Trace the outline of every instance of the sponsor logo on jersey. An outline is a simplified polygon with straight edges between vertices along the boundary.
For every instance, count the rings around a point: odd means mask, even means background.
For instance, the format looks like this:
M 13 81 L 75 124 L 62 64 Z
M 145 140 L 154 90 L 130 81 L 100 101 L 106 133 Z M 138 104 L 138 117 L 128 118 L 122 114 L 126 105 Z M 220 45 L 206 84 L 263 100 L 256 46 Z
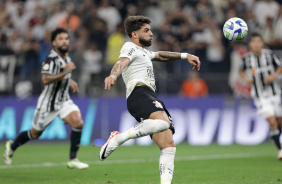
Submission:
M 131 48 L 128 53 L 127 55 L 129 56 L 133 55 L 131 54 L 136 50 L 132 48 Z

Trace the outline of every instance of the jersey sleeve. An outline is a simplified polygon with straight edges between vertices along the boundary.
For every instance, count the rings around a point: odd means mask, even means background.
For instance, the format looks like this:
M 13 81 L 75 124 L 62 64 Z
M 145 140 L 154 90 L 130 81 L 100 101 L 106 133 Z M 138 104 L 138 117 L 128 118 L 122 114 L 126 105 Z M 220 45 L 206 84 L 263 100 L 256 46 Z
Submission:
M 281 61 L 277 55 L 273 53 L 272 55 L 273 61 L 272 59 L 274 67 L 276 68 L 282 65 Z
M 241 61 L 240 65 L 240 69 L 241 71 L 245 71 L 247 68 L 246 61 L 246 57 L 245 55 Z
M 55 63 L 54 58 L 47 57 L 42 64 L 41 73 L 44 74 L 54 74 L 54 69 Z
M 133 48 L 135 47 L 131 45 L 126 43 L 122 48 L 119 54 L 119 58 L 124 57 L 126 57 L 130 59 L 130 62 L 135 56 L 136 52 L 136 48 Z
M 149 56 L 151 60 L 155 58 L 156 53 L 152 51 L 149 51 Z

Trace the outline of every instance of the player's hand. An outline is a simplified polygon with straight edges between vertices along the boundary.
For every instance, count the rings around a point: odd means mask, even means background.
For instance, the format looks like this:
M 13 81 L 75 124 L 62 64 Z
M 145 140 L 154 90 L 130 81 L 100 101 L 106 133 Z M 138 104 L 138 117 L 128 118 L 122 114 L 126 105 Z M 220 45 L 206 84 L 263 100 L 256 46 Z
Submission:
M 245 81 L 248 85 L 251 85 L 254 81 L 254 80 L 250 78 L 246 78 Z
M 105 89 L 106 89 L 110 90 L 111 86 L 113 86 L 114 85 L 116 81 L 116 77 L 112 76 L 108 76 L 107 78 L 106 76 L 104 83 L 105 81 Z
M 266 84 L 270 84 L 273 83 L 276 77 L 275 75 L 271 75 L 267 76 L 264 80 L 265 85 Z
M 74 63 L 72 62 L 68 62 L 70 63 L 65 64 L 64 71 L 67 73 L 73 72 L 71 71 L 77 68 L 76 67 Z
M 195 66 L 199 72 L 201 63 L 199 59 L 199 57 L 189 54 L 188 53 L 187 57 L 188 62 L 193 66 L 193 69 L 195 69 Z
M 70 86 L 73 91 L 73 93 L 77 93 L 75 92 L 79 93 L 79 89 L 78 85 L 75 81 L 71 80 L 70 81 Z

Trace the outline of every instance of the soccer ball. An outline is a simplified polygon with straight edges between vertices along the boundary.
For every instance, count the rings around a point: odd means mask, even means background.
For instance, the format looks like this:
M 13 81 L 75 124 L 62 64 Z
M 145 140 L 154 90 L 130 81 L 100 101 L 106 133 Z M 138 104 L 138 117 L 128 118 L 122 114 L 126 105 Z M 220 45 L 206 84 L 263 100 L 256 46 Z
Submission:
M 230 18 L 230 19 L 226 21 L 223 27 L 223 33 L 225 38 L 232 42 L 239 42 L 243 40 L 247 35 L 248 31 L 248 27 L 245 21 L 239 18 L 235 17 L 234 18 Z

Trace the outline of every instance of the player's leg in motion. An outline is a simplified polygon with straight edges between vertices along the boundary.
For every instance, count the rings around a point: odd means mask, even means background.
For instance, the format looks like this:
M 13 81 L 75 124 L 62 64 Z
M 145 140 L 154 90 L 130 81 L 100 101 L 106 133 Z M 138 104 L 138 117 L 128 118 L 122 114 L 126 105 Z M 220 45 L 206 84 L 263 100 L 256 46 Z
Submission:
M 153 134 L 152 138 L 155 143 L 159 146 L 160 150 L 159 168 L 160 174 L 161 184 L 171 184 L 172 178 L 173 178 L 174 166 L 174 160 L 176 152 L 176 147 L 173 139 L 173 135 L 172 130 L 169 129 L 163 132 Z M 161 118 L 165 117 L 165 119 L 169 122 L 167 115 L 164 111 L 159 111 L 151 114 L 150 118 Z
M 279 134 L 278 139 L 279 140 L 281 133 L 282 118 L 282 117 L 277 117 L 276 120 L 277 121 Z M 278 159 L 281 160 L 282 160 L 282 150 L 281 148 L 278 152 Z M 279 141 L 279 145 L 282 145 L 280 143 Z
M 275 116 L 269 116 L 271 117 L 267 117 L 266 119 L 268 122 L 270 126 L 270 134 L 269 132 L 270 137 L 273 141 L 278 150 L 278 159 L 281 160 L 282 158 L 282 153 L 281 146 L 279 138 L 280 138 L 280 132 L 278 128 L 278 124 L 277 120 Z
M 72 126 L 72 129 L 70 139 L 70 151 L 69 160 L 67 164 L 68 168 L 73 168 L 84 169 L 89 167 L 88 164 L 81 162 L 77 159 L 77 153 L 79 149 L 81 136 L 83 125 L 83 121 L 81 115 L 79 111 L 73 111 L 63 119 L 66 122 Z
M 130 139 L 134 139 L 136 138 L 145 136 L 164 131 L 168 129 L 170 125 L 170 123 L 165 120 L 158 118 L 154 118 L 156 119 L 148 119 L 144 120 L 128 130 L 123 133 L 116 132 L 112 132 L 108 140 L 107 141 L 101 148 L 99 155 L 100 160 L 104 160 L 105 159 L 115 150 L 122 144 L 126 141 Z
M 276 117 L 276 118 L 278 125 L 278 129 L 280 133 L 281 136 L 281 133 L 282 121 L 282 117 Z
M 6 142 L 4 156 L 4 162 L 8 165 L 12 164 L 12 157 L 17 148 L 22 145 L 29 141 L 34 139 L 38 139 L 39 137 L 42 133 L 42 131 L 39 131 L 33 128 L 27 131 L 22 132 L 18 135 L 14 141 L 10 140 Z

